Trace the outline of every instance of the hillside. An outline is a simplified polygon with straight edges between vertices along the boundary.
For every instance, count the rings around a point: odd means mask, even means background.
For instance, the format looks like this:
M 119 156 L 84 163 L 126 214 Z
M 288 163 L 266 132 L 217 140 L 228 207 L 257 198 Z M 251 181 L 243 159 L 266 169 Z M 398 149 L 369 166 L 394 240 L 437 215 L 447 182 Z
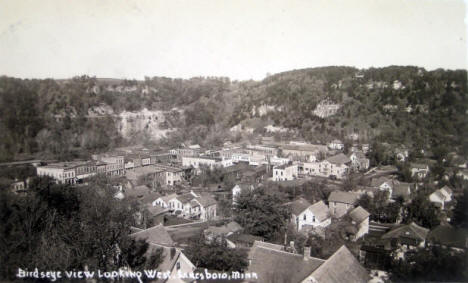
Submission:
M 105 79 L 84 76 L 66 80 L 24 80 L 6 77 L 0 77 L 0 130 L 3 134 L 0 144 L 0 160 L 10 160 L 28 156 L 58 156 L 65 159 L 105 150 L 124 144 L 170 145 L 189 140 L 203 145 L 220 144 L 226 139 L 251 138 L 257 134 L 293 137 L 300 137 L 313 142 L 326 142 L 334 138 L 349 139 L 351 134 L 363 143 L 378 140 L 394 143 L 403 143 L 415 148 L 433 148 L 443 145 L 455 149 L 464 154 L 468 153 L 466 139 L 467 123 L 467 80 L 466 71 L 435 70 L 427 71 L 421 68 L 392 66 L 385 68 L 373 68 L 362 70 L 350 67 L 328 67 L 297 70 L 276 74 L 261 81 L 231 81 L 224 77 L 180 79 L 158 77 L 146 78 L 142 81 Z

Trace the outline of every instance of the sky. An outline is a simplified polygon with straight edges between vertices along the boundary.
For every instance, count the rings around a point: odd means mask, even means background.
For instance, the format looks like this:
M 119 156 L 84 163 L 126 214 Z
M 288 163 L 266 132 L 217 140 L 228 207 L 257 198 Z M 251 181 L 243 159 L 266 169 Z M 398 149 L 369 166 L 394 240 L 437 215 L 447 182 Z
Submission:
M 187 78 L 198 76 L 226 76 L 236 80 L 263 79 L 266 75 L 301 68 L 335 65 L 344 65 L 362 68 L 396 65 L 413 65 L 431 69 L 467 69 L 467 5 L 461 0 L 208 0 L 39 0 L 0 0 L 0 75 L 28 78 L 67 78 L 84 74 L 97 77 L 139 79 L 156 76 Z

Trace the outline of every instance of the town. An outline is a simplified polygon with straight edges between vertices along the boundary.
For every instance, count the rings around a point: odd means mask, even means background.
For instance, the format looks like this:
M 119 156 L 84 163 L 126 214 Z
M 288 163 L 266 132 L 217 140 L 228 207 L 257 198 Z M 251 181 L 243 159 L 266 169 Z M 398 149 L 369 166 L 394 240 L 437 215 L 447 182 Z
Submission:
M 466 1 L 402 0 L 307 1 L 231 0 L 153 1 L 130 0 L 30 1 L 0 1 L 0 282 L 33 282 L 298 283 L 468 282 L 468 81 Z
M 198 267 L 184 252 L 189 246 L 192 238 L 202 234 L 205 242 L 222 241 L 224 249 L 241 250 L 247 254 L 244 270 L 258 275 L 258 282 L 271 282 L 272 278 L 289 278 L 294 282 L 345 282 L 365 282 L 371 279 L 386 280 L 395 260 L 411 257 L 427 247 L 444 247 L 451 254 L 463 254 L 468 247 L 467 231 L 453 226 L 456 201 L 464 197 L 463 185 L 468 179 L 467 162 L 455 153 L 450 153 L 449 172 L 436 181 L 431 170 L 437 161 L 431 158 L 433 153 L 409 151 L 404 145 L 380 144 L 394 164 L 372 167 L 369 157 L 375 152 L 371 145 L 334 139 L 327 144 L 312 144 L 302 140 L 276 141 L 273 137 L 261 136 L 256 143 L 238 143 L 226 141 L 222 147 L 204 148 L 196 144 L 181 144 L 176 147 L 156 151 L 141 146 L 117 148 L 111 152 L 92 155 L 92 159 L 63 162 L 31 160 L 38 177 L 50 177 L 55 183 L 79 187 L 86 186 L 96 178 L 103 178 L 117 200 L 126 199 L 136 201 L 138 208 L 133 215 L 135 220 L 130 237 L 145 240 L 152 246 L 163 249 L 161 271 L 168 269 L 173 275 L 180 271 L 193 272 L 199 268 L 214 268 L 203 263 Z M 269 213 L 267 207 L 249 207 L 249 201 L 266 194 L 271 199 L 256 202 L 255 206 L 272 205 L 284 213 L 282 217 L 265 220 Z M 31 178 L 11 182 L 10 190 L 18 195 L 27 194 Z M 255 228 L 263 224 L 271 226 L 260 231 Z M 257 216 L 245 217 L 249 210 Z M 337 270 L 336 265 L 344 266 Z

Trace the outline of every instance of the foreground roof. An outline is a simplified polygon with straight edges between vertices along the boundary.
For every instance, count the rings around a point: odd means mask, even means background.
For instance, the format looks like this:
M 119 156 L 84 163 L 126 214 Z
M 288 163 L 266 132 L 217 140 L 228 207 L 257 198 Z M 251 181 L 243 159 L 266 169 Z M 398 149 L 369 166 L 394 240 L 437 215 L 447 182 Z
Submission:
M 368 282 L 370 277 L 367 271 L 358 261 L 344 245 L 321 265 L 309 276 L 302 282 L 324 282 L 328 283 L 357 282 Z
M 321 259 L 309 257 L 308 256 L 307 261 L 303 255 L 286 252 L 278 249 L 278 245 L 270 244 L 274 246 L 271 248 L 261 242 L 256 241 L 249 254 L 249 259 L 251 263 L 248 271 L 257 273 L 258 279 L 253 282 L 300 282 L 320 266 L 325 261 Z
M 144 230 L 139 231 L 130 235 L 132 237 L 137 240 L 141 239 L 145 240 L 150 244 L 152 244 L 164 246 L 171 246 L 175 245 L 171 237 L 163 225 L 158 225 Z

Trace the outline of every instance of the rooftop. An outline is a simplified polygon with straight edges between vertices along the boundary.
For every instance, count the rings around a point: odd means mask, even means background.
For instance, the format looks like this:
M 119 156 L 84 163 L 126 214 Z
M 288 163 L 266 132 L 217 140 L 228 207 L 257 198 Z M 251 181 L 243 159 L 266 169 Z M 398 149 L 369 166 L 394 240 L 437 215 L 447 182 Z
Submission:
M 357 207 L 349 212 L 349 217 L 350 215 L 351 219 L 357 223 L 360 223 L 366 219 L 370 216 L 370 213 L 360 206 Z
M 275 168 L 273 169 L 278 169 L 283 170 L 289 167 L 295 166 L 297 165 L 291 164 L 284 164 L 282 165 L 273 167 Z
M 351 162 L 351 161 L 345 154 L 341 153 L 340 154 L 327 158 L 326 160 L 331 163 L 336 164 L 345 164 Z
M 258 277 L 258 282 L 300 282 L 320 266 L 325 261 L 321 259 L 310 257 L 305 258 L 303 255 L 286 252 L 275 248 L 271 248 L 261 242 L 256 241 L 249 254 L 249 258 L 251 261 L 249 268 L 249 272 L 256 272 Z
M 428 234 L 429 230 L 416 224 L 416 223 L 412 222 L 412 223 L 405 225 L 401 225 L 397 226 L 382 236 L 382 239 L 391 239 L 403 237 L 407 238 L 411 238 L 423 241 L 425 240 Z
M 292 214 L 293 214 L 296 216 L 300 215 L 301 213 L 311 206 L 311 205 L 308 201 L 303 198 L 299 198 L 291 203 L 290 204 Z
M 308 278 L 312 282 L 342 283 L 343 282 L 369 282 L 370 277 L 368 272 L 343 244 L 336 252 L 314 271 L 312 273 Z
M 153 244 L 165 246 L 171 246 L 175 245 L 171 237 L 163 225 L 158 225 L 144 230 L 139 231 L 130 235 L 132 237 L 137 240 L 143 239 L 147 241 L 148 243 Z
M 350 192 L 338 191 L 333 191 L 328 198 L 328 201 L 331 202 L 336 202 L 348 204 L 355 204 L 357 201 L 359 197 L 359 195 L 355 193 Z
M 330 217 L 329 212 L 328 206 L 322 201 L 319 201 L 310 206 L 309 208 L 315 216 L 319 221 L 323 221 L 329 218 Z

